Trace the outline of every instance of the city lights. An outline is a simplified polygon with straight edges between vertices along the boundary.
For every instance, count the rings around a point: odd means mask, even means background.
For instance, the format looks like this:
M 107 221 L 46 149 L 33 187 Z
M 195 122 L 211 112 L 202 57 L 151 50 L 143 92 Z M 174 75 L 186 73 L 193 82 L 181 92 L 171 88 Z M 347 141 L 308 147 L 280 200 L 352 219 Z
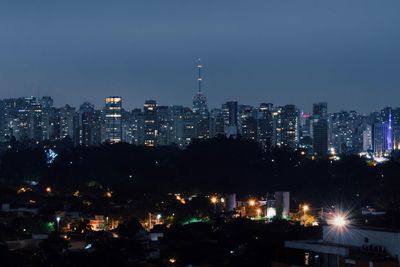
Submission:
M 210 200 L 212 204 L 216 204 L 218 202 L 218 198 L 215 196 L 213 196 L 213 198 L 212 196 Z

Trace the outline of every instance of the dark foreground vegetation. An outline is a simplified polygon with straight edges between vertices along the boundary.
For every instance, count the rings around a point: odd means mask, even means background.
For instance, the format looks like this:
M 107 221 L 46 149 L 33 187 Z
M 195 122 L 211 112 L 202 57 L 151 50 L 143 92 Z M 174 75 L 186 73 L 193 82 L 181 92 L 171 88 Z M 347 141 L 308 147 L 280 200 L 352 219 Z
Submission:
M 312 201 L 320 206 L 332 202 L 345 202 L 374 205 L 389 210 L 397 211 L 400 205 L 400 196 L 397 192 L 400 187 L 400 162 L 394 159 L 384 164 L 373 166 L 360 157 L 341 155 L 341 160 L 333 161 L 327 158 L 321 159 L 313 159 L 300 151 L 273 149 L 266 151 L 261 151 L 256 143 L 247 140 L 219 138 L 200 141 L 195 141 L 185 150 L 180 150 L 174 145 L 152 148 L 121 143 L 113 145 L 107 144 L 94 147 L 71 147 L 68 143 L 46 144 L 19 144 L 15 141 L 3 151 L 0 160 L 0 180 L 3 185 L 17 185 L 27 181 L 36 181 L 43 187 L 51 185 L 55 191 L 73 192 L 89 184 L 98 184 L 105 188 L 111 188 L 121 197 L 135 193 L 153 193 L 186 192 L 200 193 L 215 192 L 234 192 L 240 194 L 263 194 L 280 190 L 290 191 L 294 196 Z M 48 163 L 46 152 L 50 147 L 59 154 L 52 163 Z

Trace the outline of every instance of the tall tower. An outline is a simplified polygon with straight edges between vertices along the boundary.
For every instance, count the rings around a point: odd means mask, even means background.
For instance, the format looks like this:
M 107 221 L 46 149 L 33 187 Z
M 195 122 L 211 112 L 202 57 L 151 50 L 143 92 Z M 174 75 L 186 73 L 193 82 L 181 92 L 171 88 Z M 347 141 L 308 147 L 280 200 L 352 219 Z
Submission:
M 192 107 L 193 112 L 204 117 L 206 117 L 208 113 L 207 103 L 207 99 L 205 95 L 203 94 L 202 89 L 202 70 L 203 66 L 199 58 L 199 61 L 197 65 L 198 73 L 197 82 L 198 80 L 198 90 L 196 94 L 193 98 Z

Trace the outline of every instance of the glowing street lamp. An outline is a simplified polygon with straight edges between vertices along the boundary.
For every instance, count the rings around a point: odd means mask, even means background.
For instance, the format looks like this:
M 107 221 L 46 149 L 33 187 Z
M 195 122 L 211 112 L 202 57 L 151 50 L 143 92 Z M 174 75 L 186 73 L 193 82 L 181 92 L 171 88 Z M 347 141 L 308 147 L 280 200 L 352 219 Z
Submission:
M 250 199 L 248 202 L 249 206 L 255 206 L 256 202 L 254 199 Z
M 216 196 L 212 196 L 210 200 L 214 207 L 214 213 L 216 213 L 216 205 L 218 201 L 217 197 Z
M 306 204 L 302 206 L 303 211 L 304 215 L 305 215 L 308 210 L 309 212 L 310 207 L 309 209 L 309 206 Z
M 58 215 L 56 218 L 57 224 L 57 228 L 58 232 L 60 232 L 59 225 L 61 219 Z

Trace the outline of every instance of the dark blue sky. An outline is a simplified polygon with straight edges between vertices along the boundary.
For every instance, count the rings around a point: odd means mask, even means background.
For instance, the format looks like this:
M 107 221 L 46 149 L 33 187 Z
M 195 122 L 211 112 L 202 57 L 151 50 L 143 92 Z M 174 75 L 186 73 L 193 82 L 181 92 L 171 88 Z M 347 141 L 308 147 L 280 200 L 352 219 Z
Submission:
M 195 67 L 197 58 L 201 57 L 205 66 L 204 91 L 212 108 L 228 100 L 237 100 L 242 103 L 255 105 L 261 102 L 272 102 L 278 105 L 293 103 L 306 110 L 310 110 L 314 101 L 329 101 L 329 110 L 354 109 L 364 112 L 378 109 L 386 105 L 400 106 L 400 1 L 396 0 L 277 0 L 273 1 L 265 0 L 188 0 L 70 1 L 45 0 L 35 1 L 4 0 L 0 2 L 0 98 L 30 95 L 36 95 L 39 87 L 41 95 L 53 95 L 58 106 L 69 102 L 76 106 L 86 99 L 100 107 L 106 95 L 122 95 L 126 109 L 142 106 L 145 99 L 156 99 L 161 105 L 177 104 L 190 105 L 192 97 L 196 90 Z

